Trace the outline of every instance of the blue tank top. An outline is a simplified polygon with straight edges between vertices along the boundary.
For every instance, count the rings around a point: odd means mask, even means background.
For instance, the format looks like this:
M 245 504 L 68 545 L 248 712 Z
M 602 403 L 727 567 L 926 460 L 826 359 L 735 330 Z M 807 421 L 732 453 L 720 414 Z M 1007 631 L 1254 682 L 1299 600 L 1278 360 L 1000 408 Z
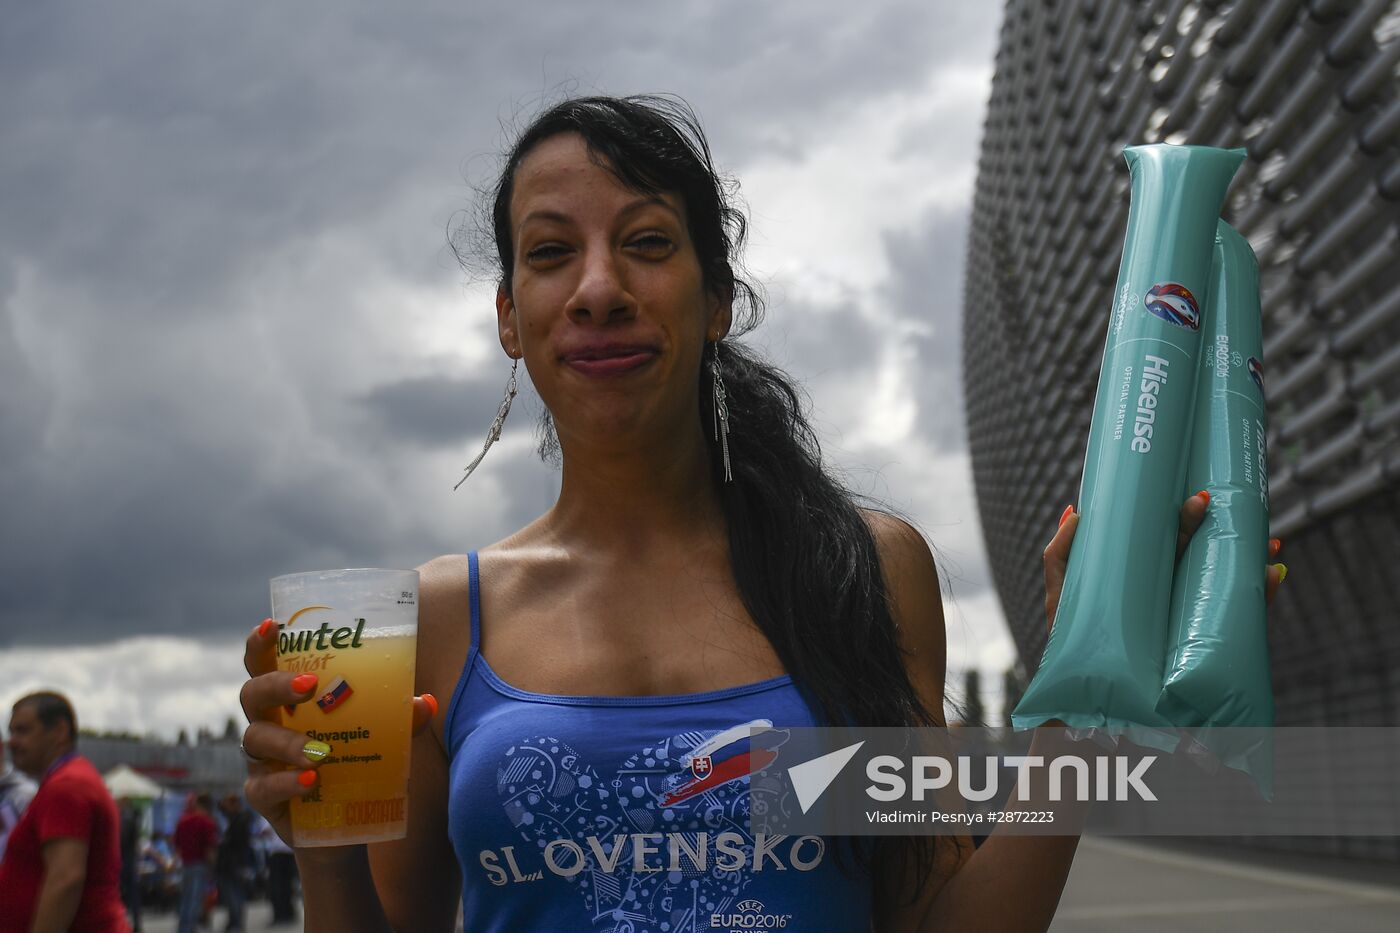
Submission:
M 838 867 L 826 838 L 751 834 L 749 823 L 751 756 L 770 754 L 749 742 L 751 724 L 806 728 L 818 723 L 789 676 L 722 690 L 685 695 L 609 697 L 543 695 L 520 690 L 503 681 L 480 654 L 480 604 L 477 554 L 469 553 L 471 648 L 444 721 L 450 759 L 449 833 L 462 870 L 465 929 L 477 933 L 592 930 L 601 933 L 695 933 L 719 930 L 866 933 L 871 920 L 871 886 L 868 874 Z

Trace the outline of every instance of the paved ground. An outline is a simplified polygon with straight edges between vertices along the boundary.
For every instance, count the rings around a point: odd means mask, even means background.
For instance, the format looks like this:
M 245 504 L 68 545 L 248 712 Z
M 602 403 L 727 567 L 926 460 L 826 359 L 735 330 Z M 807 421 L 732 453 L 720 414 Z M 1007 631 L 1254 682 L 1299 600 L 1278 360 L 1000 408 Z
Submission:
M 1179 843 L 1144 843 L 1090 838 L 1082 842 L 1051 933 L 1244 933 L 1313 933 L 1322 929 L 1355 933 L 1393 933 L 1400 928 L 1400 865 L 1257 853 L 1225 854 L 1217 848 Z M 301 924 L 270 927 L 270 907 L 265 902 L 249 905 L 246 933 L 301 933 Z M 174 915 L 148 915 L 143 926 L 144 933 L 176 933 Z M 225 916 L 220 908 L 214 914 L 213 933 L 223 933 Z
M 271 918 L 271 907 L 265 902 L 249 904 L 245 920 L 245 933 L 301 933 L 303 927 L 300 922 L 288 925 L 271 926 L 270 922 Z M 142 933 L 176 933 L 177 921 L 174 913 L 154 914 L 147 913 L 143 918 Z M 222 933 L 225 927 L 225 912 L 221 907 L 214 910 L 212 926 L 203 929 L 200 933 Z
M 1225 855 L 1217 848 L 1177 843 L 1165 845 L 1089 838 L 1081 844 L 1051 933 L 1210 933 L 1313 933 L 1320 930 L 1390 933 L 1400 930 L 1400 865 L 1265 854 Z

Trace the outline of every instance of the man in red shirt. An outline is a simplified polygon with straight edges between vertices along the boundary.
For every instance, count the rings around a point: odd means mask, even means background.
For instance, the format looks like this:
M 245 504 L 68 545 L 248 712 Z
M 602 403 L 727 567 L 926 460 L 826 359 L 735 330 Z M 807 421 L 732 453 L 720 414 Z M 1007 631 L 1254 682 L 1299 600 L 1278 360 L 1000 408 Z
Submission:
M 205 896 L 219 840 L 219 829 L 211 814 L 213 807 L 212 798 L 207 794 L 189 796 L 184 812 L 177 823 L 173 838 L 175 849 L 182 862 L 182 877 L 178 932 L 183 933 L 194 933 L 197 923 L 203 912 Z
M 38 791 L 11 833 L 0 869 L 0 933 L 128 933 L 129 928 L 119 892 L 119 822 L 116 806 L 95 768 L 76 752 L 76 721 L 71 704 L 59 694 L 44 691 L 23 697 L 14 704 L 10 723 L 10 751 L 16 767 L 41 781 Z

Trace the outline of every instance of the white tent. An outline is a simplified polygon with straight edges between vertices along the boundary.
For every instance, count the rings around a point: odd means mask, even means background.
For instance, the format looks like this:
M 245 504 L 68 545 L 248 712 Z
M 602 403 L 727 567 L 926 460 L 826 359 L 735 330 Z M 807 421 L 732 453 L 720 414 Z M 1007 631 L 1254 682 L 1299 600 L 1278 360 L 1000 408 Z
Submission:
M 120 764 L 104 774 L 104 781 L 113 798 L 151 799 L 163 797 L 166 792 L 160 785 L 135 771 L 125 764 Z

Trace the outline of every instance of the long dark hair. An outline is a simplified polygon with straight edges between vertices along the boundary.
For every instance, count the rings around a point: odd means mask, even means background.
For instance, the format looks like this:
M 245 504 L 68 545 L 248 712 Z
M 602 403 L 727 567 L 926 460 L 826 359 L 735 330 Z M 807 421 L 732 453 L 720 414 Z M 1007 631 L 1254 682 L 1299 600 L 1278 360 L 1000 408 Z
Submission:
M 727 524 L 732 572 L 747 609 L 820 719 L 829 725 L 926 726 L 941 720 L 942 710 L 926 710 L 906 672 L 872 531 L 858 509 L 858 497 L 824 469 L 818 438 L 803 412 L 802 398 L 790 377 L 735 339 L 760 324 L 765 309 L 759 292 L 734 271 L 747 229 L 744 213 L 733 204 L 735 186 L 717 172 L 698 118 L 685 102 L 668 96 L 581 97 L 556 104 L 534 120 L 517 138 L 491 196 L 491 222 L 503 289 L 509 290 L 515 261 L 509 211 L 516 168 L 536 144 L 559 133 L 579 133 L 594 159 L 628 187 L 646 195 L 667 192 L 681 196 L 707 288 L 714 294 L 733 297 L 734 319 L 730 334 L 715 345 L 726 389 L 732 429 L 729 438 L 733 483 L 724 483 L 721 450 L 714 438 L 710 368 L 702 365 L 699 396 L 702 421 L 710 447 L 711 464 Z M 930 838 L 897 847 L 903 870 L 884 871 L 886 859 L 896 855 L 893 846 L 855 847 L 857 861 L 880 877 L 926 878 L 933 854 Z M 557 456 L 557 441 L 546 411 L 540 453 Z

